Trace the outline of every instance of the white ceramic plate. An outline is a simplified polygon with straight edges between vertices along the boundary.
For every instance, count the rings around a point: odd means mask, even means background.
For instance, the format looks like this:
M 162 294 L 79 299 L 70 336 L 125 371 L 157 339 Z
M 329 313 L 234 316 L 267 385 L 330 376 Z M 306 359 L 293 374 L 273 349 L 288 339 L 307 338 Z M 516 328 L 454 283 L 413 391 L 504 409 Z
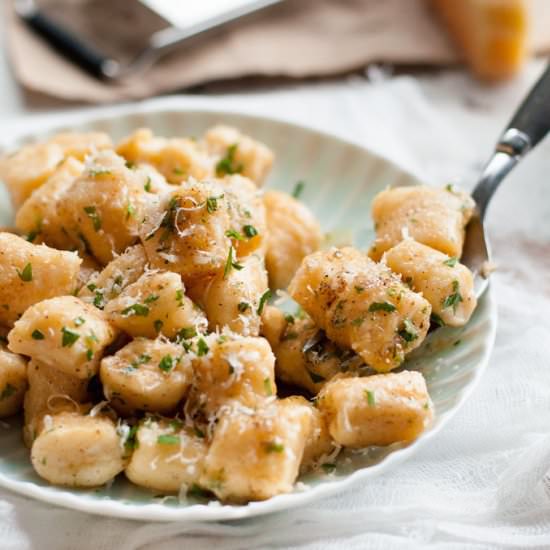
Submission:
M 195 501 L 179 502 L 175 498 L 161 499 L 128 483 L 122 474 L 112 486 L 89 491 L 71 490 L 50 486 L 33 472 L 28 456 L 28 450 L 22 445 L 20 421 L 13 419 L 0 429 L 0 486 L 46 502 L 101 515 L 155 521 L 205 521 L 234 519 L 264 514 L 305 504 L 349 487 L 355 483 L 386 471 L 416 452 L 420 445 L 431 439 L 459 409 L 481 376 L 493 345 L 496 326 L 496 307 L 489 291 L 482 300 L 468 325 L 460 329 L 445 328 L 432 333 L 406 363 L 406 368 L 421 371 L 426 378 L 437 416 L 434 426 L 414 443 L 406 447 L 370 448 L 364 452 L 342 454 L 334 474 L 317 473 L 303 477 L 296 492 L 241 506 L 200 503 Z M 109 117 L 89 119 L 70 128 L 102 130 L 117 139 L 139 127 L 148 126 L 161 135 L 200 135 L 209 126 L 221 122 L 235 126 L 267 144 L 276 152 L 277 161 L 267 186 L 291 192 L 298 179 L 307 182 L 302 199 L 315 212 L 325 231 L 339 234 L 353 232 L 355 245 L 365 248 L 374 236 L 369 205 L 375 194 L 389 185 L 418 184 L 417 180 L 394 164 L 360 147 L 322 133 L 287 123 L 243 114 L 193 110 L 141 111 Z M 0 225 L 9 224 L 11 216 L 6 198 L 0 200 Z M 13 145 L 44 138 L 46 133 L 19 138 Z M 48 134 L 67 128 L 52 127 Z

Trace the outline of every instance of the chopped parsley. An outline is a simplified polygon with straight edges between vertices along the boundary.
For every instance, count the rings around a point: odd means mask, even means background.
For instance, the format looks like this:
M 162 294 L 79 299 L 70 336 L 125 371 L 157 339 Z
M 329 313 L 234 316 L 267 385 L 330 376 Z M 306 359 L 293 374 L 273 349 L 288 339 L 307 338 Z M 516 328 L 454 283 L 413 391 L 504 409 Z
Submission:
M 72 347 L 76 341 L 80 338 L 80 334 L 77 333 L 70 330 L 65 327 L 62 327 L 62 347 Z
M 111 171 L 109 169 L 103 168 L 99 168 L 95 169 L 91 169 L 88 173 L 90 177 L 95 177 L 107 175 L 111 175 Z
M 137 369 L 140 366 L 147 363 L 151 360 L 151 356 L 150 356 L 146 354 L 141 354 L 137 359 L 133 361 L 130 365 L 133 369 Z
M 159 333 L 161 332 L 163 325 L 163 321 L 158 319 L 154 321 L 153 325 L 156 332 Z
M 294 324 L 295 322 L 295 317 L 291 314 L 286 313 L 284 316 L 285 321 L 289 324 Z
M 250 225 L 244 225 L 243 227 L 243 231 L 246 237 L 250 239 L 258 235 L 258 231 L 257 230 L 254 226 Z
M 447 266 L 452 268 L 456 266 L 458 262 L 458 258 L 456 257 L 450 257 L 450 258 L 444 261 L 443 264 Z
M 417 330 L 415 326 L 409 319 L 405 319 L 401 327 L 398 331 L 398 335 L 407 342 L 411 342 L 417 339 L 418 335 Z
M 184 171 L 179 167 L 175 167 L 173 170 L 173 173 L 176 175 L 180 176 L 184 175 Z
M 224 197 L 223 193 L 222 195 L 215 197 L 217 196 L 212 196 L 207 198 L 206 201 L 206 207 L 208 212 L 211 213 L 215 212 L 218 208 L 218 200 L 223 198 Z
M 176 435 L 168 434 L 163 434 L 158 436 L 157 441 L 158 444 L 167 445 L 176 445 L 180 443 L 180 437 Z
M 96 206 L 87 206 L 83 208 L 83 209 L 86 214 L 92 222 L 94 230 L 97 232 L 101 229 L 102 225 L 102 221 L 100 216 L 97 212 Z
M 392 304 L 388 302 L 375 302 L 371 303 L 368 309 L 369 312 L 375 312 L 382 311 L 391 313 L 392 312 L 396 311 L 396 307 Z
M 159 363 L 159 369 L 163 371 L 163 372 L 167 372 L 171 371 L 174 365 L 174 360 L 172 356 L 168 354 L 163 357 L 162 358 Z
M 93 305 L 99 309 L 103 309 L 104 307 L 104 296 L 102 292 L 97 290 L 96 290 L 94 295 L 93 304 Z
M 270 290 L 268 289 L 261 296 L 257 310 L 258 315 L 261 315 L 264 308 L 266 302 L 271 298 L 272 294 Z
M 132 204 L 128 203 L 126 209 L 126 217 L 127 221 L 130 217 L 135 217 L 136 213 L 137 212 L 135 207 Z
M 22 271 L 17 270 L 17 273 L 20 279 L 25 282 L 31 282 L 33 278 L 33 274 L 32 265 L 31 263 L 27 263 L 24 267 Z
M 231 230 L 227 230 L 225 233 L 226 236 L 232 239 L 241 241 L 245 240 L 243 236 L 237 231 L 233 229 L 229 229 Z
M 37 340 L 44 340 L 45 338 L 44 334 L 39 330 L 37 329 L 35 329 L 32 333 L 31 335 L 32 339 Z
M 266 452 L 271 453 L 280 453 L 284 452 L 284 445 L 280 443 L 273 441 L 271 441 L 264 444 Z
M 246 312 L 251 307 L 249 303 L 245 302 L 239 302 L 238 306 L 237 307 L 239 312 L 242 313 Z
M 152 181 L 150 176 L 148 176 L 145 184 L 144 185 L 144 190 L 147 192 L 151 192 L 151 185 Z
M 305 182 L 300 180 L 296 183 L 292 193 L 292 196 L 297 199 L 299 199 L 302 194 L 305 187 Z
M 443 302 L 443 309 L 447 308 L 452 307 L 454 312 L 459 304 L 463 299 L 459 291 L 459 280 L 453 280 L 452 285 L 453 293 L 446 297 Z
M 120 314 L 125 315 L 148 316 L 150 310 L 147 306 L 137 303 L 135 303 L 122 310 Z
M 229 146 L 227 150 L 226 154 L 216 165 L 216 175 L 220 177 L 233 174 L 241 173 L 243 169 L 243 164 L 235 164 L 235 155 L 237 151 L 238 144 L 236 143 Z
M 39 223 L 36 229 L 32 230 L 27 234 L 26 239 L 27 241 L 32 243 L 42 231 L 41 224 L 42 223 Z
M 365 390 L 365 396 L 367 400 L 369 407 L 375 407 L 376 403 L 374 391 L 370 390 Z
M 149 304 L 158 300 L 160 295 L 150 294 L 144 301 L 145 304 Z
M 88 361 L 92 360 L 93 358 L 94 353 L 92 349 L 88 349 L 86 353 L 86 357 Z
M 206 342 L 203 338 L 200 338 L 197 343 L 197 355 L 200 357 L 205 355 L 209 352 L 209 348 Z
M 181 329 L 180 329 L 177 335 L 177 339 L 180 340 L 180 339 L 187 340 L 197 336 L 197 332 L 195 328 L 193 327 L 185 327 Z
M 270 378 L 266 378 L 263 380 L 264 388 L 265 391 L 268 397 L 273 395 L 273 389 L 272 384 Z
M 195 426 L 193 429 L 194 432 L 197 437 L 204 439 L 205 437 L 205 433 L 199 428 Z
M 362 293 L 365 289 L 363 286 L 359 286 L 358 285 L 354 286 L 355 290 L 358 294 Z
M 176 292 L 175 299 L 178 304 L 179 307 L 183 306 L 183 303 L 184 293 L 182 289 L 178 289 Z
M 128 450 L 138 448 L 139 444 L 137 439 L 138 425 L 133 425 L 135 426 L 131 426 L 128 435 L 124 444 L 124 447 Z
M 232 245 L 229 249 L 228 255 L 224 269 L 224 273 L 223 276 L 225 279 L 230 272 L 232 268 L 237 270 L 241 270 L 244 266 L 233 259 L 233 248 Z

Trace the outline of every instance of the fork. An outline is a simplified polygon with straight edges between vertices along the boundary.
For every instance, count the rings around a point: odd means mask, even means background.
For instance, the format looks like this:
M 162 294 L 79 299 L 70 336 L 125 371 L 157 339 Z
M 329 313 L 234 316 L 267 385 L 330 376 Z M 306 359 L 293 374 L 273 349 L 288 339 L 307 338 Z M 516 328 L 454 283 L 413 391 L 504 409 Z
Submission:
M 476 206 L 472 218 L 467 226 L 464 247 L 461 261 L 474 273 L 474 290 L 478 299 L 485 292 L 489 283 L 490 249 L 484 224 L 485 217 L 489 203 L 505 176 L 550 132 L 550 64 L 521 104 L 496 145 L 494 153 L 485 167 L 477 184 L 472 193 Z

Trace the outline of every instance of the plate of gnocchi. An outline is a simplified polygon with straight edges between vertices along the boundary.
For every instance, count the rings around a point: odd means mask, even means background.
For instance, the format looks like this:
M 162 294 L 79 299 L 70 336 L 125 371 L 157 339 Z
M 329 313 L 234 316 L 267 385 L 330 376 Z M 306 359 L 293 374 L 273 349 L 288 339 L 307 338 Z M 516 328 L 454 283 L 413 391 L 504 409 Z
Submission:
M 19 138 L 1 156 L 0 268 L 0 486 L 46 502 L 98 514 L 151 521 L 230 520 L 291 508 L 334 493 L 397 465 L 423 444 L 428 444 L 469 395 L 487 363 L 495 336 L 496 308 L 490 291 L 477 301 L 471 272 L 460 262 L 465 230 L 474 205 L 468 194 L 450 185 L 427 186 L 388 160 L 332 136 L 284 122 L 238 113 L 188 110 L 127 112 Z

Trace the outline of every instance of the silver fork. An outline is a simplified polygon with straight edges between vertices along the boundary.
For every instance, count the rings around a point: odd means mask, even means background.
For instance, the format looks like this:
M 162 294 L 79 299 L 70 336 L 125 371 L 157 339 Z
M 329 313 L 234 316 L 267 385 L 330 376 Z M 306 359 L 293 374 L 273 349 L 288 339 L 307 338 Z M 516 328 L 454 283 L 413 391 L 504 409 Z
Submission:
M 467 227 L 464 248 L 461 262 L 471 269 L 475 277 L 475 292 L 478 299 L 485 291 L 489 282 L 490 249 L 484 225 L 484 220 L 488 205 L 499 185 L 505 177 L 547 134 L 550 130 L 550 64 L 521 104 L 496 145 L 495 151 L 486 166 L 472 194 L 476 204 L 475 212 Z

